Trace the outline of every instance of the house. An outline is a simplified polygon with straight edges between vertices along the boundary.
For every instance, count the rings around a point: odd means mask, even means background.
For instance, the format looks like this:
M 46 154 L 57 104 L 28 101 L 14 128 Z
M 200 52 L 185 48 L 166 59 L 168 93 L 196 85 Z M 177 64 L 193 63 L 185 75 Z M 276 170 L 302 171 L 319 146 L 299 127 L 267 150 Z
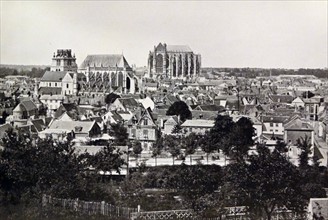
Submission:
M 37 116 L 38 114 L 38 109 L 36 105 L 30 100 L 26 100 L 21 102 L 14 108 L 13 113 L 13 120 L 18 120 L 27 119 L 31 117 Z
M 196 119 L 190 119 L 192 120 L 187 120 L 183 123 L 181 125 L 182 131 L 185 135 L 189 135 L 191 133 L 196 133 L 205 134 L 205 131 L 207 131 L 211 129 L 214 125 L 215 121 L 214 120 Z
M 110 105 L 110 109 L 114 110 L 129 111 L 133 111 L 137 110 L 140 106 L 140 104 L 133 98 L 118 98 Z
M 67 116 L 72 120 L 76 120 L 80 119 L 81 115 L 82 115 L 78 106 L 76 103 L 61 103 L 59 107 L 56 111 L 54 115 L 54 118 L 62 118 Z M 66 114 L 64 117 L 63 114 L 66 113 Z
M 303 99 L 304 103 L 304 105 L 306 116 L 307 119 L 317 121 L 318 119 L 318 117 L 319 109 L 321 105 L 324 101 L 324 98 L 319 96 L 313 96 L 315 97 Z
M 213 104 L 214 105 L 199 105 L 192 110 L 205 111 L 213 111 L 217 113 L 220 112 L 224 112 L 225 110 L 226 109 L 222 106 Z
M 61 103 L 64 101 L 65 97 L 66 96 L 60 95 L 41 95 L 40 100 L 43 104 L 45 104 L 50 112 L 54 112 L 55 111 L 59 108 Z
M 303 138 L 307 137 L 312 147 L 310 156 L 314 156 L 314 129 L 312 125 L 310 124 L 308 120 L 302 119 L 298 116 L 294 116 L 289 122 L 285 123 L 284 128 L 284 142 L 288 144 L 289 150 L 289 156 L 294 163 L 298 163 L 297 159 L 300 152 L 298 151 L 300 151 L 297 147 L 297 141 L 299 138 Z
M 261 121 L 262 119 L 263 127 L 263 134 L 269 137 L 273 136 L 278 137 L 282 139 L 284 134 L 284 123 L 286 123 L 289 118 L 288 116 L 281 116 L 269 115 L 265 115 L 267 116 L 262 116 Z
M 179 123 L 179 118 L 176 116 L 167 116 L 166 120 L 163 120 L 163 127 L 161 127 L 162 129 L 162 133 L 166 135 L 172 134 L 172 132 L 174 129 Z
M 135 112 L 131 119 L 127 122 L 127 130 L 129 134 L 129 139 L 141 141 L 142 147 L 145 151 L 150 151 L 152 148 L 153 144 L 157 139 L 159 130 L 154 118 L 150 109 L 144 109 L 140 108 L 139 110 Z
M 301 99 L 303 98 L 297 97 L 292 101 L 291 105 L 292 103 L 292 106 L 298 107 L 298 108 L 306 106 L 305 105 L 305 104 L 303 100 Z
M 69 135 L 73 135 L 73 137 L 78 138 L 90 138 L 97 137 L 101 135 L 101 129 L 96 121 L 64 121 L 54 120 L 49 126 L 49 128 L 39 133 L 39 137 L 44 139 L 47 135 L 56 134 L 56 137 L 52 137 L 55 138 L 60 138 L 60 135 L 64 136 Z

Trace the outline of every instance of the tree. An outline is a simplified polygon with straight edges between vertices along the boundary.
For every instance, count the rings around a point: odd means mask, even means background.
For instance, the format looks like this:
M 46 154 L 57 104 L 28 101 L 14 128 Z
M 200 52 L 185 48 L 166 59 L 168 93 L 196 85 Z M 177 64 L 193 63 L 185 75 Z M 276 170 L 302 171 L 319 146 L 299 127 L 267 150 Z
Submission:
M 198 134 L 191 132 L 188 136 L 184 137 L 182 141 L 181 141 L 183 144 L 183 148 L 185 148 L 185 156 L 190 155 L 190 165 L 192 165 L 192 154 L 194 154 L 196 150 L 198 141 L 200 137 L 200 135 L 196 135 Z
M 71 142 L 56 142 L 51 137 L 44 139 L 32 139 L 28 134 L 18 134 L 12 130 L 9 130 L 3 140 L 3 144 L 4 148 L 0 151 L 0 190 L 3 196 L 0 203 L 7 204 L 14 204 L 37 197 L 44 193 L 60 196 L 70 196 L 75 197 L 80 194 L 83 197 L 85 190 L 85 181 L 84 172 L 86 165 L 83 161 L 81 156 L 76 154 Z
M 139 141 L 133 141 L 132 144 L 132 148 L 133 152 L 136 156 L 137 164 L 138 166 L 138 157 L 140 153 L 141 155 L 142 149 L 143 151 L 141 144 L 141 142 Z
M 301 169 L 305 169 L 309 166 L 309 162 L 311 151 L 311 145 L 310 140 L 308 136 L 298 138 L 296 142 L 297 147 L 301 150 L 301 154 L 299 156 L 299 166 Z
M 232 129 L 229 134 L 230 138 L 228 146 L 225 149 L 225 153 L 234 161 L 240 162 L 240 161 L 244 160 L 248 153 L 250 146 L 254 145 L 253 137 L 255 133 L 254 132 L 253 124 L 250 119 L 243 117 L 242 117 L 235 123 Z
M 173 164 L 174 166 L 175 157 L 177 157 L 181 153 L 180 149 L 181 149 L 180 145 L 180 141 L 175 136 L 171 135 L 166 135 L 164 138 L 164 145 L 166 149 L 171 155 L 172 156 Z
M 210 143 L 213 147 L 213 148 L 218 150 L 221 149 L 227 156 L 229 153 L 230 143 L 228 142 L 232 139 L 230 139 L 230 132 L 232 131 L 234 124 L 231 117 L 226 115 L 218 115 L 215 120 L 215 123 L 213 127 L 207 136 L 209 139 Z
M 156 158 L 155 159 L 155 166 L 157 166 L 157 158 L 161 153 L 164 148 L 164 139 L 160 134 L 159 132 L 159 134 L 154 144 L 153 143 L 152 153 L 152 157 Z
M 119 146 L 126 146 L 127 144 L 129 134 L 127 133 L 127 129 L 128 128 L 124 127 L 123 123 L 116 123 L 118 124 L 113 123 L 109 125 L 111 126 L 110 127 L 109 134 L 115 138 L 114 143 Z
M 290 162 L 285 155 L 281 154 L 277 151 L 270 152 L 270 151 L 266 146 L 258 144 L 257 149 L 258 155 L 251 155 L 247 163 L 243 161 L 231 164 L 227 166 L 226 184 L 234 186 L 233 194 L 238 196 L 236 197 L 240 203 L 248 206 L 249 210 L 253 215 L 252 219 L 259 219 L 265 217 L 270 220 L 274 211 L 278 208 L 282 208 L 285 207 L 292 210 L 302 212 L 307 202 L 307 200 L 303 197 L 300 183 L 301 177 L 297 167 Z
M 101 171 L 106 172 L 110 172 L 115 171 L 119 173 L 121 168 L 125 163 L 124 159 L 122 157 L 122 152 L 118 149 L 108 144 L 107 146 L 106 146 L 94 155 L 89 158 L 90 162 L 90 164 L 98 173 Z
M 192 114 L 188 106 L 185 102 L 181 101 L 176 101 L 170 106 L 166 113 L 166 115 L 175 115 L 180 116 L 180 119 L 183 123 L 186 119 L 190 119 L 192 118 Z
M 120 98 L 120 96 L 114 93 L 112 93 L 108 94 L 105 98 L 105 103 L 108 105 L 112 104 L 117 98 Z
M 206 154 L 207 163 L 208 165 L 208 160 L 209 154 L 213 153 L 217 149 L 216 145 L 211 142 L 211 136 L 210 132 L 206 131 L 205 134 L 200 136 L 197 141 L 197 146 L 201 146 L 200 147 Z
M 301 151 L 300 155 L 299 156 L 299 168 L 302 178 L 301 182 L 304 194 L 307 199 L 314 198 L 318 198 L 325 197 L 326 194 L 321 183 L 320 178 L 320 172 L 319 163 L 316 157 L 314 155 L 311 159 L 310 157 L 311 151 L 311 147 L 310 138 L 307 136 L 303 137 L 305 138 L 301 137 L 297 140 L 297 146 Z M 312 165 L 308 165 L 311 160 L 312 158 Z

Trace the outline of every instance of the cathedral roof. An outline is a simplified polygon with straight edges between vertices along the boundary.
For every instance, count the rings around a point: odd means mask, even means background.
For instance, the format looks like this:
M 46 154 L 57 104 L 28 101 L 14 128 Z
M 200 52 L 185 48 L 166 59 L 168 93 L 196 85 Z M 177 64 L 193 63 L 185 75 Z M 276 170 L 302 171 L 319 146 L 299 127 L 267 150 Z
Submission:
M 167 52 L 193 52 L 189 46 L 187 45 L 167 45 Z
M 129 64 L 128 63 L 123 55 L 111 54 L 105 54 L 103 55 L 88 55 L 83 62 L 80 67 L 80 69 L 84 69 L 88 67 L 88 66 L 93 67 L 115 67 L 130 68 Z

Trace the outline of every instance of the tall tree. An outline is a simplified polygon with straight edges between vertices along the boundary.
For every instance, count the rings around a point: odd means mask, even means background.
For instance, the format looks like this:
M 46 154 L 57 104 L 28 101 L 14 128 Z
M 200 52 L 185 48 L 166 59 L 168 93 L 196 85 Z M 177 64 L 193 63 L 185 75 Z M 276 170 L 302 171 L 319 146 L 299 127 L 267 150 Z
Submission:
M 265 145 L 258 145 L 257 148 L 258 155 L 251 155 L 248 162 L 235 163 L 228 165 L 227 169 L 226 184 L 232 184 L 234 187 L 234 193 L 238 195 L 239 201 L 249 207 L 249 211 L 254 215 L 253 218 L 258 219 L 265 217 L 270 220 L 274 211 L 278 208 L 282 208 L 285 207 L 292 210 L 302 212 L 307 202 L 302 195 L 302 191 L 300 183 L 301 176 L 296 166 L 295 166 L 288 160 L 286 156 L 276 151 L 271 152 Z
M 154 144 L 153 143 L 152 153 L 152 157 L 156 158 L 155 159 L 155 166 L 157 166 L 157 158 L 161 153 L 164 148 L 164 138 L 159 134 L 161 133 L 159 133 L 157 138 Z
M 229 135 L 230 136 L 229 145 L 224 149 L 229 150 L 225 152 L 233 161 L 237 161 L 238 162 L 243 161 L 248 154 L 249 148 L 253 145 L 254 145 L 253 137 L 255 133 L 254 132 L 253 124 L 250 119 L 243 117 L 242 117 L 235 123 Z
M 234 126 L 234 122 L 233 122 L 231 117 L 226 115 L 218 115 L 215 120 L 215 124 L 214 125 L 211 129 L 209 133 L 209 134 L 205 136 L 208 137 L 210 141 L 210 143 L 214 148 L 218 150 L 221 149 L 227 156 L 229 153 L 230 143 L 228 142 L 232 139 L 230 139 L 230 133 L 232 130 Z
M 311 152 L 311 147 L 310 138 L 307 136 L 303 137 L 300 137 L 296 142 L 297 147 L 301 150 L 301 154 L 299 156 L 299 167 L 302 169 L 306 169 L 309 165 L 310 156 Z
M 175 158 L 182 153 L 181 152 L 180 140 L 176 137 L 172 135 L 166 135 L 164 138 L 164 145 L 167 151 L 171 154 L 173 162 L 173 164 L 174 166 Z
M 185 102 L 181 101 L 176 101 L 170 106 L 166 113 L 166 115 L 175 115 L 180 116 L 180 119 L 183 123 L 186 119 L 190 119 L 192 118 L 192 114 L 188 106 Z
M 198 134 L 192 132 L 187 136 L 183 138 L 182 142 L 183 144 L 183 148 L 185 148 L 185 156 L 189 155 L 190 157 L 190 165 L 192 165 L 192 154 L 196 153 L 195 152 L 197 147 L 197 143 L 200 137 L 200 135 L 196 135 Z
M 109 134 L 115 138 L 114 143 L 119 146 L 126 146 L 128 141 L 128 134 L 127 129 L 128 128 L 124 127 L 123 123 L 116 123 L 118 124 L 113 123 L 111 124 L 110 125 Z
M 102 171 L 105 172 L 111 172 L 115 171 L 119 173 L 122 167 L 125 163 L 124 159 L 122 158 L 122 154 L 123 154 L 119 149 L 114 147 L 110 145 L 107 145 L 93 156 L 92 155 L 89 159 L 90 161 L 90 165 L 98 172 Z

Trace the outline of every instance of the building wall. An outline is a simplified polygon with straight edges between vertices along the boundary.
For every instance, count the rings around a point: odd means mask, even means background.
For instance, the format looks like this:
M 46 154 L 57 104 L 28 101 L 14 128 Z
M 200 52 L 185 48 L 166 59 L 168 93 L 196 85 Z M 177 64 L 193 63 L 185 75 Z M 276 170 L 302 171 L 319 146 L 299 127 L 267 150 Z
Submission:
M 284 133 L 284 128 L 283 123 L 264 122 L 263 123 L 263 133 L 266 134 L 271 134 L 275 133 L 273 134 L 283 135 Z

